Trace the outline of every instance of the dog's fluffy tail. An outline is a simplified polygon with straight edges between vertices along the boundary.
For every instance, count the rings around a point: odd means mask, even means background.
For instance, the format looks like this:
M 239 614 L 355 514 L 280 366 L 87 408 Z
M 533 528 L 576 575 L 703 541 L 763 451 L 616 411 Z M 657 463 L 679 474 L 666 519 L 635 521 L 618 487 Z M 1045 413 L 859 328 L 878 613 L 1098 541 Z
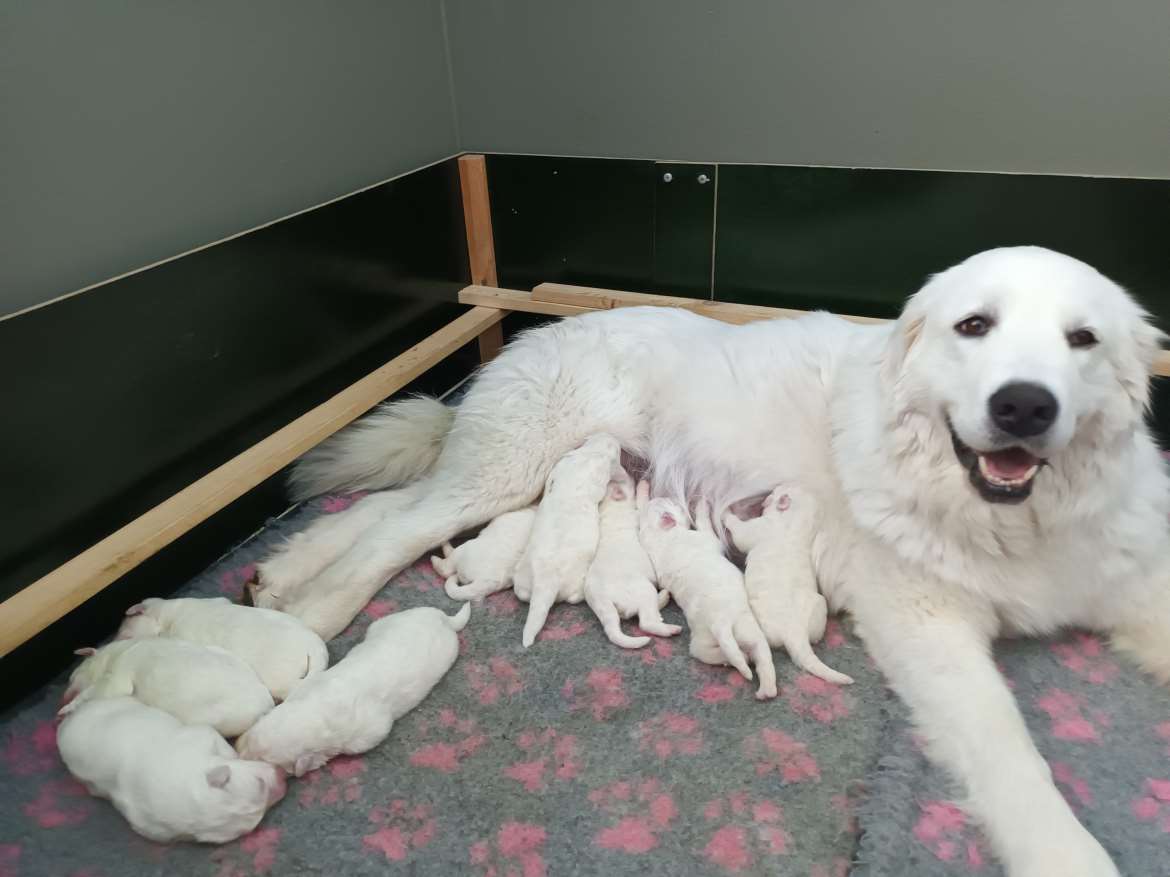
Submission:
M 420 396 L 381 405 L 375 412 L 338 433 L 307 453 L 295 463 L 289 478 L 290 494 L 298 501 L 327 492 L 373 490 L 401 485 L 426 473 L 436 461 L 454 417 L 454 410 L 434 398 Z

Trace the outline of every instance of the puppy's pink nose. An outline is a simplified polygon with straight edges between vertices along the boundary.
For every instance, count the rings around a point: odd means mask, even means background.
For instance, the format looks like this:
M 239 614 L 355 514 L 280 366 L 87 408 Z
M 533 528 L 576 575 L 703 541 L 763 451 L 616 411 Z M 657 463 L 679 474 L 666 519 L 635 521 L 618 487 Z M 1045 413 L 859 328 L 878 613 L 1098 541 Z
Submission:
M 269 789 L 268 800 L 268 805 L 271 806 L 283 798 L 287 790 L 287 781 L 285 773 L 278 768 L 275 772 L 275 780 Z

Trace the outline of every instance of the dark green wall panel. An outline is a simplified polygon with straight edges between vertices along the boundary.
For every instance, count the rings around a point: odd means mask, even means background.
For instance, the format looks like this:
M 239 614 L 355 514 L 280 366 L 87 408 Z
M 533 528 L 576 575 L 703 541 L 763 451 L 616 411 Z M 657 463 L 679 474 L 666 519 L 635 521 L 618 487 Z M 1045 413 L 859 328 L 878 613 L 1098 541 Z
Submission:
M 716 166 L 709 164 L 658 163 L 655 170 L 654 289 L 665 293 L 707 299 L 711 297 L 712 263 L 715 210 Z
M 715 275 L 716 299 L 884 316 L 895 314 L 904 298 L 921 286 L 927 276 L 982 250 L 1003 245 L 1035 244 L 1049 247 L 1083 259 L 1133 291 L 1170 326 L 1170 262 L 1165 238 L 1170 225 L 1170 182 L 1050 176 L 752 166 L 720 166 Z

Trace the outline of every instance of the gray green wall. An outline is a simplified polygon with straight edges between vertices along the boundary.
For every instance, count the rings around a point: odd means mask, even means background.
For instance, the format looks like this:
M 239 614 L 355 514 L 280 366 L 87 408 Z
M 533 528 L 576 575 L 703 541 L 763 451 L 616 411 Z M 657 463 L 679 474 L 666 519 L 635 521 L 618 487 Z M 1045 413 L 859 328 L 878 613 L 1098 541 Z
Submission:
M 467 150 L 734 162 L 1170 177 L 1170 4 L 1164 0 L 809 0 L 446 0 L 462 145 Z
M 0 7 L 0 315 L 292 213 L 452 154 L 457 148 L 440 4 L 435 0 L 201 0 L 192 3 L 145 0 L 6 0 Z

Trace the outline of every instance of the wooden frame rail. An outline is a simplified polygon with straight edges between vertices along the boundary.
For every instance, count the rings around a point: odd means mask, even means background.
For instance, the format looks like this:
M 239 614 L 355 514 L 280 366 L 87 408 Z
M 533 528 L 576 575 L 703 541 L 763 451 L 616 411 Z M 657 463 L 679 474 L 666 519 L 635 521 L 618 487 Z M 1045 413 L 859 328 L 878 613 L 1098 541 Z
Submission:
M 439 330 L 320 405 L 280 429 L 1 603 L 0 608 L 0 657 L 7 654 L 146 559 L 246 493 L 312 447 L 339 430 L 451 354 L 499 324 L 505 312 L 498 308 L 474 307 Z

